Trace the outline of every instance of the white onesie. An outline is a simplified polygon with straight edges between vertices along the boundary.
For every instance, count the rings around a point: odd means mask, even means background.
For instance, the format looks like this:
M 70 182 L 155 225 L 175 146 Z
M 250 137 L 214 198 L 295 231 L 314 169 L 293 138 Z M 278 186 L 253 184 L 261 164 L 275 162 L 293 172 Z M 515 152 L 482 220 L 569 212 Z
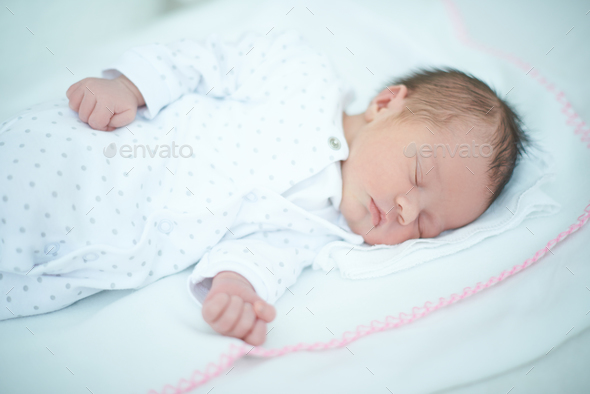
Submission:
M 140 288 L 197 263 L 186 284 L 190 295 L 201 305 L 216 273 L 226 270 L 238 272 L 249 280 L 259 295 L 272 305 L 295 282 L 302 269 L 312 264 L 318 251 L 329 242 L 340 240 L 362 245 L 363 237 L 351 232 L 338 208 L 341 200 L 342 184 L 340 161 L 347 159 L 349 151 L 342 129 L 342 110 L 352 99 L 352 90 L 336 74 L 325 55 L 314 50 L 293 29 L 270 36 L 247 32 L 235 43 L 226 43 L 213 33 L 203 42 L 185 39 L 166 44 L 152 44 L 132 48 L 101 73 L 105 79 L 124 74 L 138 87 L 146 102 L 131 125 L 109 132 L 92 130 L 62 99 L 33 106 L 3 123 L 0 129 L 0 285 L 2 300 L 0 320 L 55 311 L 102 290 Z

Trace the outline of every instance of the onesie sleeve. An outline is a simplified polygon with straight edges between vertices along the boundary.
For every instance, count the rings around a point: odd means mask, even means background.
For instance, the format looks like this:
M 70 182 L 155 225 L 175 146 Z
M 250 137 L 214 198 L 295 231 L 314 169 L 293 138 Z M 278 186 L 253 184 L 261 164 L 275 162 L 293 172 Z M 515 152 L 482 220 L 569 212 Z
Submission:
M 341 239 L 334 235 L 309 236 L 296 231 L 286 230 L 278 230 L 270 232 L 258 232 L 242 238 L 233 240 L 221 241 L 207 253 L 203 257 L 196 265 L 187 281 L 188 289 L 190 295 L 201 307 L 210 289 L 213 276 L 222 271 L 233 271 L 245 277 L 252 285 L 259 296 L 270 304 L 274 304 L 289 287 L 295 283 L 302 270 L 312 264 L 315 256 L 326 243 Z
M 137 86 L 144 98 L 146 107 L 137 112 L 149 119 L 153 119 L 161 109 L 187 93 L 195 93 L 215 98 L 224 98 L 234 93 L 257 72 L 268 73 L 268 67 L 259 68 L 261 64 L 266 62 L 278 64 L 286 62 L 286 58 L 305 52 L 301 38 L 295 30 L 288 30 L 276 35 L 266 35 L 254 32 L 247 32 L 234 42 L 223 41 L 217 33 L 210 34 L 203 40 L 190 39 L 186 38 L 162 44 L 158 43 L 136 46 L 125 51 L 119 59 L 102 70 L 102 78 L 113 79 L 123 74 Z

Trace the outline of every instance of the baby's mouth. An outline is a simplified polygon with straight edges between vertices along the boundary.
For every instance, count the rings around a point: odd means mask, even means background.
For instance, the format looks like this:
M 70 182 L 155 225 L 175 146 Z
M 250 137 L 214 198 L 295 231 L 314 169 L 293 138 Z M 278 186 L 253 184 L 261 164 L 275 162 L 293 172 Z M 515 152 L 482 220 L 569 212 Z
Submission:
M 384 213 L 380 210 L 374 201 L 372 197 L 369 206 L 372 218 L 372 222 L 375 227 L 379 225 L 381 223 L 385 223 L 386 219 L 386 217 Z

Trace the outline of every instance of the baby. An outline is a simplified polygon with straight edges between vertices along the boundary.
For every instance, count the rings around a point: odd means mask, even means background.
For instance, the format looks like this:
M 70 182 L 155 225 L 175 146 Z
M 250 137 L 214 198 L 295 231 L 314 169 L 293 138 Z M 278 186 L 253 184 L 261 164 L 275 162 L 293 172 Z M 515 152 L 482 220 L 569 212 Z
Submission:
M 341 199 L 332 199 L 345 222 L 340 226 L 361 237 L 368 244 L 397 244 L 410 239 L 435 237 L 444 231 L 459 228 L 478 218 L 499 195 L 511 176 L 517 160 L 528 140 L 521 128 L 520 120 L 513 110 L 484 83 L 472 76 L 450 68 L 419 70 L 408 76 L 391 82 L 374 97 L 363 114 L 349 115 L 342 110 L 339 118 L 345 141 L 329 138 L 333 149 L 340 149 L 345 142 L 349 155 L 337 163 L 341 171 Z M 227 269 L 216 273 L 207 285 L 194 291 L 203 295 L 202 312 L 204 320 L 216 331 L 224 335 L 239 338 L 252 345 L 259 345 L 265 342 L 266 325 L 276 317 L 276 311 L 269 301 L 270 297 L 259 294 L 263 287 L 249 269 L 241 272 L 236 268 Z M 126 74 L 125 67 L 121 67 L 119 75 L 112 79 L 100 78 L 85 78 L 69 87 L 66 93 L 70 108 L 78 113 L 80 120 L 97 130 L 112 131 L 134 122 L 138 109 L 153 115 L 165 104 L 150 84 L 137 78 L 135 84 Z M 311 183 L 303 182 L 285 193 L 303 197 Z M 244 72 L 235 82 L 235 92 L 249 83 L 248 73 Z M 283 84 L 285 76 L 268 74 L 261 78 L 273 80 L 275 85 Z M 202 95 L 208 95 L 216 86 L 199 88 Z M 293 62 L 291 70 L 297 70 L 308 61 Z M 177 98 L 180 94 L 169 85 L 169 96 Z M 313 49 L 306 46 L 297 50 L 311 53 Z M 282 44 L 273 46 L 283 50 L 287 47 Z M 320 83 L 316 81 L 310 84 L 307 90 Z M 241 96 L 236 92 L 233 99 L 239 101 Z M 226 75 L 233 73 L 228 63 Z M 238 56 L 247 56 L 244 50 Z M 174 62 L 170 69 L 177 70 Z M 183 52 L 179 49 L 171 55 Z

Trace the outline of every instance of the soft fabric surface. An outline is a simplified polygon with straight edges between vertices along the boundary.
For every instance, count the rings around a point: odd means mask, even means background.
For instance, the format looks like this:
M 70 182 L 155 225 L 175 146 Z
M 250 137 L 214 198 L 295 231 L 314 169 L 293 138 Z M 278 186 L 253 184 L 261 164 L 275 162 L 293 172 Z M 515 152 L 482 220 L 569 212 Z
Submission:
M 266 3 L 259 8 L 242 8 L 233 1 L 224 1 L 182 14 L 151 29 L 144 37 L 149 40 L 174 26 L 179 37 L 192 31 L 196 36 L 208 28 L 222 29 L 219 18 L 213 17 L 234 4 L 240 9 L 239 23 L 228 17 L 228 34 L 245 30 L 306 26 L 306 35 L 333 58 L 360 94 L 349 110 L 352 114 L 360 111 L 387 78 L 429 59 L 456 66 L 493 81 L 504 92 L 517 85 L 509 95 L 523 107 L 541 142 L 554 154 L 556 178 L 540 189 L 562 206 L 560 214 L 524 220 L 520 225 L 462 251 L 387 276 L 353 281 L 319 270 L 305 270 L 295 286 L 277 302 L 277 318 L 270 326 L 265 345 L 254 349 L 239 340 L 218 336 L 202 321 L 199 310 L 183 289 L 189 269 L 134 292 L 103 292 L 59 312 L 0 323 L 0 335 L 11 340 L 0 342 L 2 379 L 0 391 L 41 391 L 110 393 L 185 392 L 198 385 L 193 392 L 214 393 L 249 390 L 262 393 L 337 392 L 380 392 L 429 393 L 486 377 L 544 355 L 588 326 L 586 278 L 590 275 L 587 259 L 589 230 L 587 225 L 588 209 L 590 159 L 586 146 L 574 132 L 588 129 L 572 120 L 563 92 L 540 82 L 541 74 L 523 71 L 521 67 L 467 46 L 455 36 L 452 4 L 431 2 L 382 4 L 378 8 L 344 2 L 310 5 Z M 305 349 L 320 341 L 314 348 L 340 347 L 324 351 L 294 351 L 297 347 Z M 282 353 L 290 353 L 268 359 L 259 358 Z M 473 293 L 478 294 L 443 308 Z M 534 378 L 535 369 L 526 378 Z M 441 308 L 429 314 L 439 304 Z

